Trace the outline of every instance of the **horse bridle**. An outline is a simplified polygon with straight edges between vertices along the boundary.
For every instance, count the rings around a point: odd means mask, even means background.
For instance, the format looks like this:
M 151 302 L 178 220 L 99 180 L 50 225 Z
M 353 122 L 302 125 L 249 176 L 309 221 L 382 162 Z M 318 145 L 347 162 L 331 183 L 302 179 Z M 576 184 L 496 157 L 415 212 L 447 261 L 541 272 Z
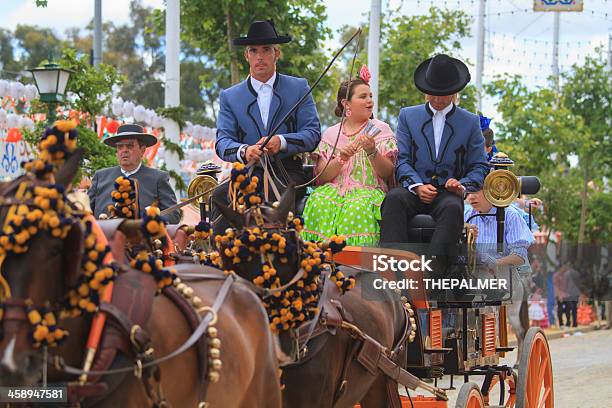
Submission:
M 4 321 L 30 322 L 27 315 L 27 302 L 25 298 L 21 298 L 13 297 L 9 290 L 9 293 L 0 293 L 0 306 L 5 310 L 0 321 L 0 339 L 4 336 Z M 4 228 L 4 222 L 7 216 L 5 208 L 20 205 L 26 205 L 30 208 L 36 208 L 42 210 L 39 206 L 35 205 L 33 201 L 15 197 L 5 197 L 6 194 L 18 188 L 23 183 L 28 181 L 36 185 L 36 179 L 28 175 L 24 175 L 13 180 L 0 190 L 0 208 L 2 224 L 0 228 Z M 57 311 L 59 308 L 59 302 L 54 302 L 52 308 L 50 302 L 44 307 L 48 310 Z M 0 262 L 0 277 L 2 276 L 1 269 L 4 262 Z M 0 287 L 0 292 L 5 288 Z
M 263 299 L 284 291 L 299 281 L 305 275 L 305 271 L 299 264 L 303 251 L 303 245 L 299 237 L 297 230 L 288 228 L 286 224 L 278 221 L 270 221 L 265 219 L 265 215 L 261 213 L 260 208 L 256 207 L 247 210 L 245 214 L 245 228 L 251 224 L 251 219 L 254 219 L 257 226 L 263 230 L 269 231 L 273 231 L 277 230 L 283 234 L 292 233 L 297 244 L 297 253 L 296 255 L 297 263 L 296 267 L 297 271 L 289 281 L 277 288 L 264 288 L 257 286 L 251 281 L 236 274 L 237 278 L 244 283 Z
M 42 349 L 44 354 L 42 371 L 43 375 L 43 383 L 46 384 L 46 377 L 47 365 L 53 365 L 57 371 L 72 375 L 88 375 L 101 376 L 119 374 L 131 372 L 142 373 L 143 369 L 154 367 L 181 354 L 198 342 L 209 326 L 217 320 L 218 312 L 230 291 L 236 277 L 231 275 L 226 277 L 212 306 L 202 311 L 202 317 L 198 325 L 189 338 L 179 347 L 171 353 L 156 359 L 150 359 L 144 363 L 137 359 L 134 366 L 98 371 L 84 370 L 67 365 L 59 355 L 51 355 L 51 359 L 47 359 L 48 351 L 46 345 Z M 0 335 L 2 335 L 5 321 L 13 321 L 30 323 L 28 316 L 28 300 L 11 296 L 10 291 L 1 302 L 4 311 L 0 325 Z M 23 177 L 20 177 L 1 189 L 0 194 L 0 208 L 26 204 L 30 207 L 40 208 L 30 200 L 25 200 L 17 197 L 3 198 L 7 193 L 23 183 Z M 55 301 L 53 309 L 48 302 L 44 309 L 55 312 L 58 308 L 59 303 Z M 133 344 L 134 342 L 132 333 L 130 337 Z M 26 176 L 30 181 L 36 182 L 30 178 Z M 6 219 L 5 213 L 1 219 Z

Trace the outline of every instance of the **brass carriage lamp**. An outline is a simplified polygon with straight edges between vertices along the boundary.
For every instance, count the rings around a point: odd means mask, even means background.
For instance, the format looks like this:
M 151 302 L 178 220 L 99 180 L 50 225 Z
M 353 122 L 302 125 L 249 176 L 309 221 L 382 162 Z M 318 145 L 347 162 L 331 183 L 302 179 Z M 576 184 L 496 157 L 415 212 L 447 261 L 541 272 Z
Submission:
M 47 123 L 52 124 L 56 118 L 56 106 L 64 100 L 66 88 L 70 75 L 74 71 L 61 67 L 53 62 L 49 62 L 43 66 L 27 69 L 31 72 L 35 82 L 35 85 L 40 95 L 40 100 L 48 104 L 48 108 Z
M 540 188 L 540 182 L 538 178 L 534 176 L 528 176 L 518 177 L 511 171 L 507 169 L 515 163 L 505 153 L 499 152 L 489 162 L 494 168 L 486 177 L 484 181 L 483 190 L 484 196 L 493 206 L 497 207 L 495 215 L 497 222 L 497 247 L 499 253 L 503 252 L 505 213 L 505 208 L 509 206 L 512 202 L 522 194 L 536 194 Z M 529 217 L 531 221 L 531 208 L 529 208 Z
M 201 220 L 205 220 L 209 207 L 209 201 L 212 194 L 212 189 L 218 184 L 217 173 L 221 173 L 221 167 L 209 160 L 204 163 L 198 168 L 195 178 L 191 180 L 188 186 L 188 197 L 191 198 L 204 193 L 208 191 L 208 193 L 203 195 L 191 204 L 200 211 Z

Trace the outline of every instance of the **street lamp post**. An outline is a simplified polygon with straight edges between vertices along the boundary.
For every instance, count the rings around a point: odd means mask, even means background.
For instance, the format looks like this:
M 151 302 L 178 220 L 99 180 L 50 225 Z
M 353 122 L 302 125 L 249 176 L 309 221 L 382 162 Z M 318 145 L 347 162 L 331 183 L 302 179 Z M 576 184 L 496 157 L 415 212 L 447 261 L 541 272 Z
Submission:
M 41 101 L 48 104 L 48 109 L 47 122 L 50 124 L 54 123 L 56 118 L 56 108 L 59 103 L 63 102 L 67 84 L 70 74 L 74 71 L 61 67 L 54 63 L 50 62 L 41 67 L 29 69 L 33 77 L 40 96 Z

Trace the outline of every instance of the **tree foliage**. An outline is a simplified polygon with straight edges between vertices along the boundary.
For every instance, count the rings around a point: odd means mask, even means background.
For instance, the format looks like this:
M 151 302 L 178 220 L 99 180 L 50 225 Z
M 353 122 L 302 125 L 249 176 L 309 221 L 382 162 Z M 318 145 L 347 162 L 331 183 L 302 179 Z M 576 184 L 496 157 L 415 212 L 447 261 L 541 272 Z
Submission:
M 90 66 L 87 56 L 84 55 L 78 56 L 74 49 L 67 48 L 63 52 L 62 56 L 59 61 L 59 65 L 72 70 L 67 88 L 76 98 L 70 104 L 79 111 L 84 113 L 88 113 L 93 117 L 102 113 L 103 110 L 110 105 L 113 87 L 121 84 L 123 79 L 112 66 L 105 64 L 100 64 L 96 67 Z
M 531 90 L 526 87 L 519 76 L 500 78 L 487 86 L 488 92 L 499 100 L 497 106 L 504 120 L 497 123 L 496 139 L 499 150 L 506 152 L 516 162 L 515 171 L 520 174 L 540 176 L 543 186 L 540 195 L 546 205 L 545 224 L 563 233 L 571 242 L 609 242 L 612 223 L 609 189 L 606 181 L 610 174 L 610 134 L 611 129 L 610 100 L 612 93 L 610 74 L 606 69 L 603 54 L 596 57 L 588 57 L 583 65 L 574 65 L 571 71 L 565 74 L 561 89 L 557 92 L 554 87 Z
M 584 125 L 584 130 L 587 134 L 576 148 L 576 154 L 582 158 L 582 164 L 596 166 L 592 168 L 601 176 L 611 177 L 612 163 L 612 142 L 611 138 L 612 130 L 612 77 L 610 69 L 606 67 L 606 59 L 601 48 L 596 57 L 587 57 L 583 65 L 574 65 L 571 71 L 564 74 L 565 83 L 562 89 L 562 99 L 564 105 L 570 107 L 573 113 L 581 118 Z
M 92 177 L 97 170 L 118 165 L 116 157 L 115 150 L 103 143 L 101 143 L 96 132 L 87 126 L 79 125 L 77 129 L 79 133 L 78 145 L 86 149 L 86 153 L 81 168 L 82 174 L 88 177 Z
M 143 5 L 141 0 L 130 0 L 129 5 L 129 22 L 120 25 L 110 21 L 103 22 L 103 63 L 113 67 L 124 79 L 123 83 L 115 89 L 119 96 L 150 108 L 156 109 L 164 106 L 164 81 L 165 61 L 163 32 L 154 29 L 153 9 Z M 74 58 L 86 63 L 90 61 L 93 43 L 93 20 L 85 28 L 73 27 L 66 30 L 63 37 L 51 29 L 28 25 L 18 25 L 14 31 L 0 29 L 0 67 L 8 77 L 28 82 L 30 76 L 20 77 L 26 68 L 37 66 L 51 58 L 57 60 L 61 55 L 63 49 L 68 48 L 75 50 Z M 181 104 L 185 109 L 185 118 L 195 123 L 210 125 L 214 123 L 213 104 L 219 94 L 211 93 L 202 87 L 201 80 L 209 71 L 200 60 L 204 56 L 190 52 L 189 48 L 185 43 L 182 48 L 185 52 L 181 64 Z
M 53 30 L 49 28 L 40 28 L 36 26 L 24 25 L 18 24 L 15 29 L 14 34 L 14 39 L 18 48 L 24 52 L 20 57 L 19 61 L 22 66 L 26 68 L 34 67 L 38 66 L 41 61 L 59 57 L 64 44 L 64 42 L 56 36 Z
M 382 19 L 381 34 L 381 51 L 379 89 L 379 110 L 381 119 L 388 121 L 394 121 L 402 107 L 424 103 L 424 95 L 414 86 L 413 75 L 417 67 L 421 62 L 437 53 L 447 53 L 452 55 L 461 48 L 460 39 L 469 36 L 471 20 L 469 16 L 462 11 L 454 10 L 446 10 L 436 7 L 430 7 L 426 15 L 411 16 L 399 15 Z M 474 105 L 474 94 L 473 90 L 466 89 L 461 100 L 462 107 L 473 111 Z

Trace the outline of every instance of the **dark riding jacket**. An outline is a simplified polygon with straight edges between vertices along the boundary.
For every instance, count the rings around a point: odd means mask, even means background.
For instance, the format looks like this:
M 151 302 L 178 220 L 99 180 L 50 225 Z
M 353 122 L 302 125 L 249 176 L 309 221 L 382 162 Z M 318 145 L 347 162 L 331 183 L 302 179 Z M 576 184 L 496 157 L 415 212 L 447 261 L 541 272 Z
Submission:
M 405 188 L 419 183 L 443 186 L 449 178 L 456 178 L 469 191 L 474 191 L 480 188 L 489 170 L 484 147 L 484 139 L 480 128 L 479 117 L 461 108 L 454 106 L 447 114 L 443 132 L 437 156 L 435 156 L 435 147 L 433 121 L 433 113 L 428 104 L 403 108 L 400 112 L 396 136 L 399 150 L 399 155 L 396 165 L 396 179 Z

